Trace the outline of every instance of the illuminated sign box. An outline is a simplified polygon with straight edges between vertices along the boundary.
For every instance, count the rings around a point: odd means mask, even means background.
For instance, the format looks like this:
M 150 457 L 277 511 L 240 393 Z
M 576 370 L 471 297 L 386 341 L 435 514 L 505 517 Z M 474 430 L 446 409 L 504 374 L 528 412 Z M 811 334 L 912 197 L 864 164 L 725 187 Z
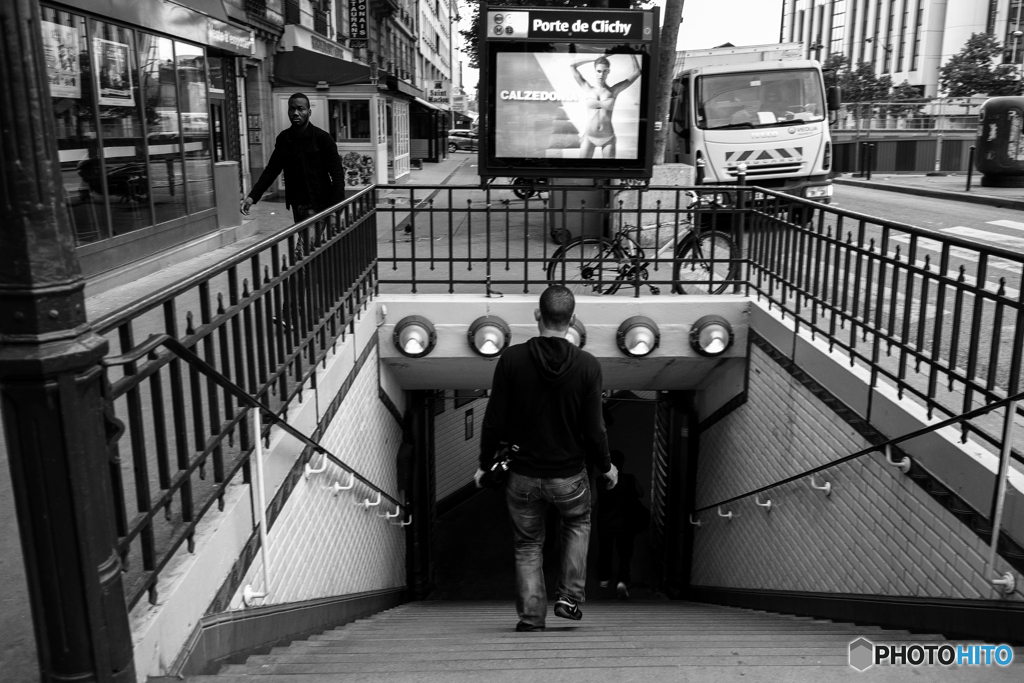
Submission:
M 604 9 L 511 7 L 487 10 L 481 31 L 481 82 L 483 103 L 479 168 L 481 176 L 650 178 L 652 169 L 654 99 L 657 86 L 659 10 L 608 10 Z

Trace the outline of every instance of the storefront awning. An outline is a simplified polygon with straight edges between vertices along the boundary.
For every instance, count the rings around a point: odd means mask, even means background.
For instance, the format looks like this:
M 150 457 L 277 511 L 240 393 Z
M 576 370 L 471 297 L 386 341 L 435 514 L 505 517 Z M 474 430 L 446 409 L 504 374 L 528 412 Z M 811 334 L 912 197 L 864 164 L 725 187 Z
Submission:
M 418 97 L 414 97 L 413 101 L 422 106 L 428 109 L 437 110 L 448 114 L 448 110 L 441 107 L 435 104 L 426 101 Z
M 308 88 L 315 88 L 319 82 L 324 81 L 330 86 L 338 86 L 370 83 L 368 67 L 332 57 L 316 52 L 296 47 L 290 51 L 278 53 L 275 57 L 274 70 L 274 85 Z
M 216 19 L 226 22 L 229 22 L 222 0 L 171 0 L 175 3 L 196 10 Z

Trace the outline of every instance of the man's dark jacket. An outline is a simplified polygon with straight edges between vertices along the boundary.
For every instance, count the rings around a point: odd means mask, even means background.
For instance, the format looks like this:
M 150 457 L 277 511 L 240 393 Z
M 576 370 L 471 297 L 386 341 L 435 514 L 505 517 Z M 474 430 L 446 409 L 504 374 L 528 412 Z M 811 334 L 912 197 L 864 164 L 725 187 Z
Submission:
M 308 122 L 302 129 L 288 128 L 277 136 L 274 150 L 268 164 L 248 195 L 255 204 L 283 170 L 285 179 L 285 195 L 286 207 L 301 205 L 312 205 L 316 211 L 321 211 L 343 200 L 345 196 L 344 172 L 335 142 L 330 134 Z
M 602 416 L 602 371 L 598 361 L 591 355 L 559 337 L 537 337 L 506 349 L 496 366 L 481 434 L 481 467 L 486 470 L 501 441 L 519 446 L 519 452 L 513 455 L 511 470 L 526 476 L 545 478 L 564 478 L 579 474 L 588 460 L 596 465 L 598 472 L 604 473 L 610 470 L 608 442 Z

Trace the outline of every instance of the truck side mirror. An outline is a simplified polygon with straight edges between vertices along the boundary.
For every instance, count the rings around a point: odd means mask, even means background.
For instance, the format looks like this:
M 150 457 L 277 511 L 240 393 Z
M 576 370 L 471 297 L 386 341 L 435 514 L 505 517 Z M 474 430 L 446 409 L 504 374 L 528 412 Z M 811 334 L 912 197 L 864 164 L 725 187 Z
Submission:
M 839 111 L 841 104 L 841 89 L 837 86 L 830 86 L 827 91 L 827 105 L 829 111 Z

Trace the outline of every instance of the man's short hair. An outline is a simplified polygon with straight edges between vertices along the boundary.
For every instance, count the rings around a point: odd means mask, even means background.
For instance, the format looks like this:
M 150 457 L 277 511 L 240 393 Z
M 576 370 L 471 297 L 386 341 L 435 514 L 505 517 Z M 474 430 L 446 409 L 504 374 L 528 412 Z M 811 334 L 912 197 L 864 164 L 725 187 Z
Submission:
M 567 329 L 572 319 L 575 305 L 574 296 L 570 290 L 562 285 L 551 285 L 542 293 L 539 304 L 541 320 L 546 328 L 556 331 L 563 331 Z
M 310 104 L 309 98 L 305 94 L 300 92 L 293 93 L 288 99 L 289 102 L 296 99 L 303 99 L 306 103 L 306 107 L 309 108 Z

